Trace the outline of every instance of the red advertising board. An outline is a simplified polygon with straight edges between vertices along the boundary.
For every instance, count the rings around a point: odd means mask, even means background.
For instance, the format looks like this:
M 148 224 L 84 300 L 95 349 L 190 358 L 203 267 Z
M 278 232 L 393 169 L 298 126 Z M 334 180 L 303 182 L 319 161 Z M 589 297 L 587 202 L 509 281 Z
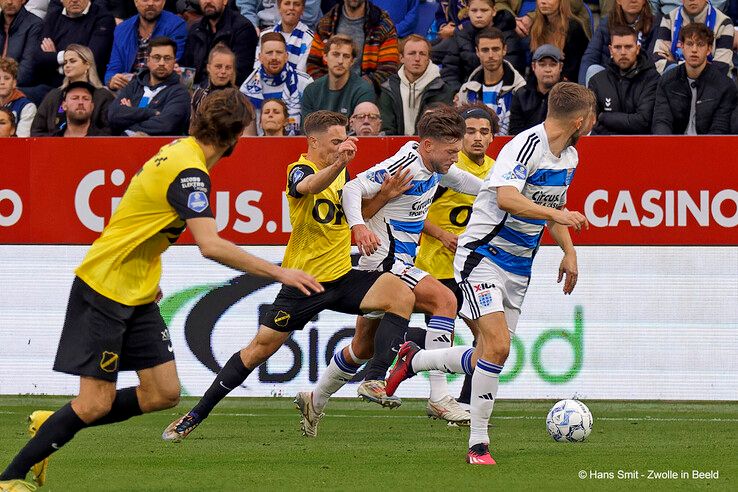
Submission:
M 584 137 L 578 145 L 580 164 L 568 196 L 568 208 L 584 212 L 592 224 L 590 229 L 574 236 L 575 243 L 596 245 L 738 245 L 738 180 L 735 176 L 738 137 L 681 137 Z M 0 139 L 3 170 L 0 179 L 0 244 L 88 244 L 98 236 L 131 177 L 149 157 L 171 139 L 142 138 L 50 139 Z M 286 244 L 290 229 L 287 207 L 283 195 L 286 180 L 285 167 L 305 151 L 306 144 L 303 138 L 260 138 L 243 138 L 234 155 L 218 164 L 212 173 L 213 191 L 211 198 L 221 236 L 241 244 Z M 407 138 L 361 138 L 357 158 L 349 170 L 355 174 L 394 153 Z M 508 138 L 497 138 L 488 153 L 494 157 Z M 191 243 L 191 237 L 185 234 L 179 243 Z

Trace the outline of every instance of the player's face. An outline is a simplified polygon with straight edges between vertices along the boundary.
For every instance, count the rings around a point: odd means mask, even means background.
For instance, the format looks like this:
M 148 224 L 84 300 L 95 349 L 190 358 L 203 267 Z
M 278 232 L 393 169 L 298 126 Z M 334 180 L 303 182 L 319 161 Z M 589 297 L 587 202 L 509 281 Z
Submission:
M 134 0 L 134 3 L 139 14 L 142 18 L 150 22 L 156 20 L 160 16 L 165 4 L 165 0 Z
M 496 12 L 494 8 L 489 5 L 485 0 L 471 0 L 468 5 L 468 9 L 469 19 L 471 23 L 475 28 L 480 29 L 491 25 Z
M 626 71 L 630 69 L 635 65 L 640 49 L 635 36 L 612 36 L 609 48 L 612 59 L 621 70 Z
M 211 84 L 217 87 L 222 87 L 234 82 L 235 82 L 235 61 L 232 55 L 218 53 L 213 56 L 211 60 L 207 65 L 207 69 Z
M 429 45 L 422 41 L 410 41 L 405 44 L 401 58 L 401 61 L 405 70 L 417 78 L 423 75 L 428 67 L 430 62 L 430 52 Z
M 347 137 L 345 126 L 335 125 L 330 127 L 324 132 L 309 137 L 310 140 L 309 145 L 317 151 L 318 157 L 323 165 L 328 165 L 334 162 L 337 158 L 339 153 L 338 149 L 342 142 L 346 141 Z
M 62 0 L 62 3 L 68 14 L 72 16 L 79 16 L 86 9 L 90 2 L 90 0 Z
M 485 70 L 492 72 L 499 70 L 503 62 L 504 57 L 506 54 L 506 49 L 501 40 L 499 39 L 485 39 L 483 38 L 479 40 L 479 44 L 476 49 L 476 53 L 481 63 Z
M 353 47 L 345 44 L 333 44 L 327 54 L 324 55 L 324 59 L 329 73 L 335 78 L 339 78 L 345 75 L 350 69 L 354 61 L 353 52 Z
M 8 97 L 15 90 L 16 86 L 16 79 L 8 72 L 0 70 L 0 99 L 4 99 Z
M 639 14 L 642 10 L 645 4 L 646 0 L 616 0 L 617 3 L 622 9 L 625 13 L 631 15 L 635 15 Z
M 465 134 L 462 141 L 462 149 L 464 153 L 472 159 L 476 160 L 484 156 L 490 144 L 493 140 L 493 133 L 490 121 L 485 118 L 469 118 L 465 120 L 466 127 Z
M 288 57 L 285 44 L 275 41 L 268 41 L 262 44 L 262 51 L 260 52 L 259 59 L 266 72 L 273 76 L 281 73 L 287 63 Z
M 287 116 L 282 105 L 274 101 L 268 101 L 263 104 L 261 114 L 261 120 L 260 124 L 266 135 L 283 135 L 285 126 L 287 122 Z
M 557 13 L 559 10 L 560 4 L 560 0 L 537 0 L 537 6 L 543 15 L 551 15 Z
M 12 122 L 10 115 L 3 111 L 0 111 L 0 137 L 9 137 L 14 136 L 15 132 L 15 127 Z
M 699 14 L 705 7 L 707 3 L 707 0 L 684 0 L 683 5 L 686 12 L 691 16 Z
M 63 68 L 64 75 L 71 81 L 84 80 L 88 79 L 87 75 L 89 68 L 89 64 L 83 60 L 79 54 L 71 50 L 67 50 L 64 55 Z
M 458 154 L 462 147 L 462 140 L 452 140 L 428 138 L 421 142 L 429 161 L 430 168 L 435 172 L 442 174 L 446 174 L 451 166 L 458 160 Z
M 94 107 L 92 100 L 92 96 L 87 90 L 79 88 L 69 91 L 62 104 L 62 108 L 67 113 L 67 118 L 76 123 L 81 124 L 89 121 Z
M 11 16 L 15 16 L 20 10 L 25 0 L 0 0 L 0 10 L 5 14 Z
M 712 48 L 703 40 L 694 37 L 684 40 L 682 48 L 686 64 L 693 68 L 698 68 L 705 64 Z
M 554 60 L 551 58 L 544 58 L 540 60 L 532 62 L 532 69 L 536 77 L 537 81 L 547 89 L 551 89 L 554 85 L 560 81 L 563 64 Z
M 303 14 L 304 10 L 304 0 L 282 0 L 278 7 L 281 19 L 283 24 L 289 26 L 296 26 Z
M 152 74 L 160 81 L 167 79 L 173 72 L 176 61 L 174 49 L 170 46 L 157 46 L 152 48 L 147 62 L 147 66 Z

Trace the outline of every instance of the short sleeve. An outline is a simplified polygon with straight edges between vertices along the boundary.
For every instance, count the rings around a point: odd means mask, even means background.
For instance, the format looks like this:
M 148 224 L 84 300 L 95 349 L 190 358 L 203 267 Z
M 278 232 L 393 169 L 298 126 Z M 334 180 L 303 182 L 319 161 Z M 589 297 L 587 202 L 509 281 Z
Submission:
M 522 192 L 527 179 L 535 170 L 533 168 L 538 160 L 535 156 L 539 153 L 539 146 L 529 140 L 523 140 L 518 137 L 514 140 L 520 140 L 517 146 L 508 144 L 500 153 L 497 158 L 488 179 L 488 186 L 491 188 L 503 186 L 514 186 L 518 191 Z
M 169 186 L 167 193 L 167 200 L 177 213 L 182 220 L 204 217 L 212 218 L 213 214 L 210 205 L 210 193 L 211 185 L 209 175 L 200 169 L 194 168 L 187 168 L 179 173 Z
M 314 174 L 314 170 L 310 166 L 304 165 L 295 165 L 290 171 L 288 175 L 288 180 L 287 187 L 289 195 L 295 198 L 300 198 L 304 195 L 297 191 L 297 185 L 308 176 Z

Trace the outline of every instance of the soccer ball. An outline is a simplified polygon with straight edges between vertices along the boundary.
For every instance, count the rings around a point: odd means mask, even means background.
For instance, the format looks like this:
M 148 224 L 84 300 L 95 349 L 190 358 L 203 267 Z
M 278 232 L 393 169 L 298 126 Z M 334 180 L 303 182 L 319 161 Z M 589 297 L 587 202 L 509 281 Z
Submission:
M 549 435 L 557 442 L 581 442 L 585 440 L 591 432 L 593 423 L 593 417 L 587 406 L 580 401 L 576 400 L 561 400 L 554 405 L 549 412 L 546 419 L 546 424 Z

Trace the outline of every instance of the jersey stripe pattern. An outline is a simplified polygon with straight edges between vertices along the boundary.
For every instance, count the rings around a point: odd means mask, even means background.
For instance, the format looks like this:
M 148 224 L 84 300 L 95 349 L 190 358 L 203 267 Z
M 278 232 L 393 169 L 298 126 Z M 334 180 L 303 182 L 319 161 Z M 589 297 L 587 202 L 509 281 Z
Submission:
M 530 277 L 533 259 L 538 249 L 546 220 L 525 218 L 509 214 L 499 207 L 497 201 L 497 188 L 503 186 L 513 186 L 527 198 L 539 205 L 560 208 L 566 204 L 566 194 L 578 164 L 578 155 L 574 147 L 567 147 L 558 158 L 550 152 L 544 126 L 540 124 L 520 134 L 503 147 L 473 206 L 472 215 L 466 231 L 460 237 L 459 244 L 475 253 L 469 256 L 461 274 L 463 280 L 482 258 L 487 258 L 501 268 L 513 274 Z

